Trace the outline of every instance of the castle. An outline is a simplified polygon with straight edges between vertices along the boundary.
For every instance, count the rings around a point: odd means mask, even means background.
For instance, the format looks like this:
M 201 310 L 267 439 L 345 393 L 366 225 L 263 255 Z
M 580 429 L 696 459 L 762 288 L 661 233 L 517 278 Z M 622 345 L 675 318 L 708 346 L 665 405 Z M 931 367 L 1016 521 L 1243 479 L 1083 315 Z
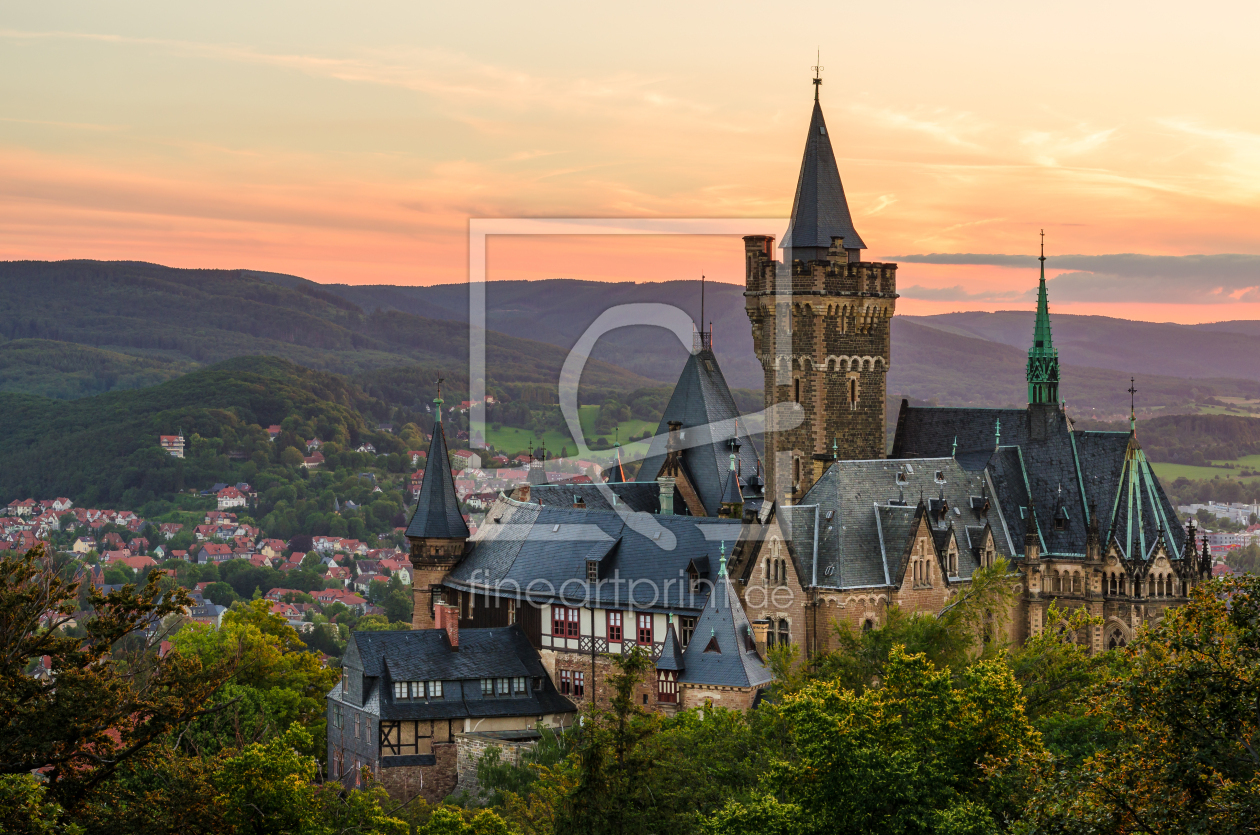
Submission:
M 765 380 L 764 458 L 758 455 L 705 334 L 698 334 L 635 482 L 551 486 L 537 464 L 519 489 L 495 502 L 474 537 L 461 518 L 440 417 L 432 435 L 428 470 L 406 535 L 410 541 L 414 599 L 413 632 L 355 640 L 345 656 L 343 682 L 329 694 L 329 763 L 344 763 L 349 750 L 391 787 L 444 784 L 455 762 L 450 746 L 475 733 L 522 734 L 538 723 L 566 725 L 583 703 L 607 704 L 611 657 L 639 648 L 652 655 L 655 669 L 636 686 L 635 703 L 663 712 L 710 704 L 748 709 L 772 681 L 766 651 L 776 644 L 796 644 L 808 657 L 835 646 L 837 624 L 869 629 L 884 622 L 891 608 L 937 614 L 966 590 L 974 572 L 1002 557 L 1020 574 L 1006 638 L 1015 644 L 1048 628 L 1047 608 L 1086 609 L 1102 621 L 1074 637 L 1096 652 L 1122 645 L 1211 573 L 1193 527 L 1182 528 L 1140 445 L 1136 433 L 1076 431 L 1061 402 L 1042 260 L 1036 318 L 1027 368 L 1029 403 L 1024 409 L 912 408 L 902 401 L 890 455 L 885 453 L 886 377 L 893 359 L 889 325 L 896 308 L 896 264 L 861 261 L 865 244 L 854 227 L 816 89 L 790 223 L 777 257 L 772 236 L 745 237 L 746 307 Z

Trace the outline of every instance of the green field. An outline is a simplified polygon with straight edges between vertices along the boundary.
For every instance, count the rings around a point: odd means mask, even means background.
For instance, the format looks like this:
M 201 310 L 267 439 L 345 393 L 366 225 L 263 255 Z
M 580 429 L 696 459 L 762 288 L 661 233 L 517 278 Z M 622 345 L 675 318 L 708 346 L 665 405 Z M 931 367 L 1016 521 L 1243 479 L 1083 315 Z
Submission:
M 1235 465 L 1233 469 L 1221 467 L 1208 467 L 1167 463 L 1152 463 L 1152 467 L 1161 480 L 1170 481 L 1180 477 L 1196 480 L 1207 480 L 1218 478 L 1251 481 L 1259 477 L 1250 476 L 1244 479 L 1240 475 L 1243 470 L 1260 471 L 1260 455 L 1250 455 L 1229 462 L 1217 461 L 1212 463 L 1221 464 L 1231 463 Z
M 570 456 L 576 452 L 578 446 L 568 432 L 548 431 L 540 438 L 528 429 L 504 426 L 496 429 L 491 426 L 487 431 L 487 442 L 495 448 L 510 457 L 529 450 L 531 444 L 536 447 L 543 440 L 548 450 L 558 454 L 566 447 Z M 657 422 L 633 419 L 619 423 L 617 436 L 623 439 L 623 456 L 641 455 L 646 453 L 647 445 L 643 442 L 627 444 L 624 439 L 647 432 L 655 432 Z M 599 405 L 579 406 L 579 419 L 587 444 L 595 442 L 594 428 L 598 415 Z M 592 457 L 599 462 L 611 458 L 611 451 L 595 452 Z M 611 443 L 614 435 L 606 436 Z

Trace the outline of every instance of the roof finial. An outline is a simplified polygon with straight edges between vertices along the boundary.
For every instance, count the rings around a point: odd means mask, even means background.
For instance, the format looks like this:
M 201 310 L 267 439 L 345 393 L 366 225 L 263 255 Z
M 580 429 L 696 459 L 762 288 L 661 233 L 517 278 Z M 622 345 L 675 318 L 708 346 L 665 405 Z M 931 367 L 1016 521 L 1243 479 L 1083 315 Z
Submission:
M 819 73 L 825 68 L 821 66 L 820 61 L 820 49 L 816 55 L 817 64 L 811 68 L 815 71 L 815 77 L 812 82 L 815 86 L 815 101 L 819 102 L 819 89 L 822 83 L 822 80 Z
M 995 446 L 1000 447 L 1000 418 L 996 420 L 995 427 Z
M 951 457 L 956 458 L 957 446 L 958 446 L 957 435 L 955 435 L 953 440 L 951 453 Z
M 1040 230 L 1041 244 L 1041 251 L 1039 259 L 1043 264 L 1046 259 L 1044 253 L 1044 238 L 1045 236 L 1044 229 Z
M 727 575 L 727 565 L 725 551 L 725 545 L 724 540 L 720 544 L 719 577 L 725 578 Z
M 1135 379 L 1131 376 L 1131 384 L 1128 390 L 1131 396 L 1131 412 L 1130 416 L 1131 432 L 1135 432 L 1135 396 L 1136 392 L 1135 383 Z
M 437 395 L 433 402 L 436 404 L 436 421 L 440 423 L 441 421 L 441 412 L 443 401 L 441 393 L 441 385 L 444 380 L 445 379 L 439 376 L 436 381 Z

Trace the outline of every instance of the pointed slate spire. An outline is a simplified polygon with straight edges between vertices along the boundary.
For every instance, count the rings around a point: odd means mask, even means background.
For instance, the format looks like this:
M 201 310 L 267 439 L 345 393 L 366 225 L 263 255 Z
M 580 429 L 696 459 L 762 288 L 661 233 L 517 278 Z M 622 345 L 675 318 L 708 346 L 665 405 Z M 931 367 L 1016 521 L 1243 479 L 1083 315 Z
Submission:
M 717 579 L 693 632 L 693 636 L 683 655 L 686 670 L 679 678 L 680 682 L 698 684 L 757 688 L 772 681 L 772 674 L 757 652 L 751 625 L 727 574 L 724 545 Z M 708 631 L 709 638 L 702 637 Z
M 1059 374 L 1057 349 L 1053 348 L 1044 267 L 1044 233 L 1043 229 L 1040 260 L 1041 264 L 1037 308 L 1032 346 L 1029 350 L 1026 370 L 1030 404 L 1057 404 L 1059 399 L 1058 386 Z
M 661 654 L 656 664 L 656 669 L 680 672 L 685 671 L 685 665 L 683 657 L 683 650 L 672 620 L 672 614 L 668 616 L 666 635 Z
M 820 104 L 815 99 L 789 225 L 780 246 L 785 250 L 785 260 L 816 260 L 825 259 L 833 237 L 842 237 L 844 247 L 853 261 L 866 246 L 854 227 Z
M 461 514 L 451 471 L 449 455 L 441 415 L 442 401 L 439 381 L 438 395 L 434 400 L 437 415 L 428 452 L 425 473 L 415 511 L 406 531 L 407 538 L 467 539 L 470 534 Z

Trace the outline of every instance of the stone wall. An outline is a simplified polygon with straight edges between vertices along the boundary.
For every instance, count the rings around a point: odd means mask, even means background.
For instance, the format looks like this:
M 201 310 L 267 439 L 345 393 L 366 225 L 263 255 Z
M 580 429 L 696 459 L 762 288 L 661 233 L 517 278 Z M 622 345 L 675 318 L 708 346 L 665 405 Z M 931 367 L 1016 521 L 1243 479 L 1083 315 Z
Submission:
M 475 733 L 455 734 L 455 746 L 458 752 L 456 768 L 458 779 L 453 791 L 461 793 L 465 792 L 476 801 L 481 788 L 477 775 L 477 763 L 489 748 L 499 748 L 501 760 L 519 765 L 524 751 L 532 749 L 536 745 L 536 740 L 508 740 Z
M 457 782 L 457 743 L 437 743 L 432 746 L 436 764 L 432 766 L 405 766 L 380 769 L 377 779 L 395 801 L 405 802 L 419 795 L 428 803 L 438 803 L 455 790 Z

